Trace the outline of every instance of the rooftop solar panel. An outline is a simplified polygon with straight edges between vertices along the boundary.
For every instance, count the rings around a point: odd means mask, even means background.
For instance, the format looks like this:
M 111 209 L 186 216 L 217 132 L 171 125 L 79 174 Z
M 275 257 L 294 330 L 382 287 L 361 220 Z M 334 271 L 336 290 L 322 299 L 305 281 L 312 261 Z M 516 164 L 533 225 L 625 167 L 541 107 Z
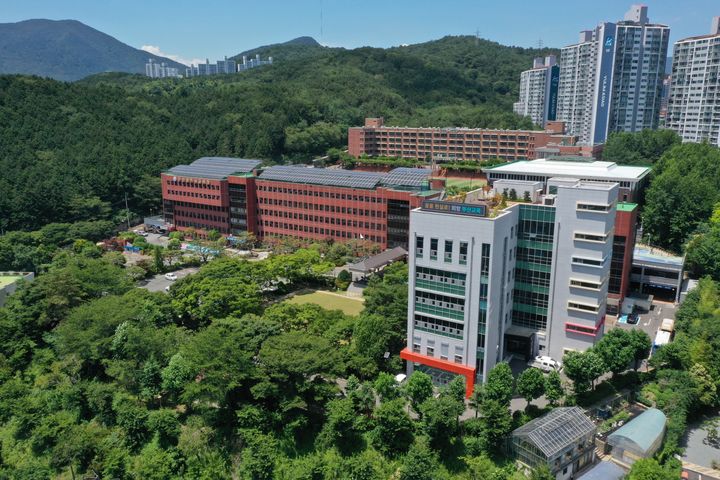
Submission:
M 290 182 L 364 189 L 374 189 L 381 181 L 384 175 L 375 173 L 336 169 L 307 168 L 300 166 L 273 166 L 265 169 L 259 176 L 259 179 L 264 180 L 283 181 Z
M 168 170 L 168 173 L 173 175 L 214 179 L 223 179 L 230 175 L 238 173 L 249 173 L 263 163 L 259 160 L 231 158 L 227 157 L 203 157 L 187 165 L 179 165 Z
M 430 174 L 430 170 L 418 168 L 399 167 L 392 170 L 383 177 L 382 184 L 390 186 L 399 186 L 420 187 L 427 183 Z

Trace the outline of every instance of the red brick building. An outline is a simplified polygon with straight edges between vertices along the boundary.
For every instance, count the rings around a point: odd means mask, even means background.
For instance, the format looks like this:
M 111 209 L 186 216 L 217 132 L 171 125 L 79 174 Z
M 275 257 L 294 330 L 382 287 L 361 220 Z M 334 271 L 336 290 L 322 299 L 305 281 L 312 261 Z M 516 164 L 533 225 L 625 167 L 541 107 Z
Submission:
M 272 166 L 259 172 L 260 161 L 211 157 L 204 157 L 188 165 L 177 166 L 162 174 L 164 213 L 165 221 L 181 231 L 194 227 L 201 235 L 212 228 L 225 235 L 252 232 L 260 239 L 271 236 L 288 236 L 318 240 L 332 239 L 339 241 L 362 239 L 377 243 L 382 249 L 407 244 L 410 210 L 419 206 L 424 199 L 436 197 L 441 191 L 432 189 L 428 169 L 397 168 L 386 173 L 308 168 L 301 166 Z
M 633 255 L 636 239 L 636 229 L 638 210 L 638 205 L 634 203 L 618 202 L 617 206 L 613 244 L 613 250 L 609 277 L 607 309 L 607 314 L 617 314 L 629 289 Z
M 550 157 L 560 155 L 579 155 L 598 158 L 601 151 L 601 146 L 590 147 L 577 145 L 577 137 L 564 134 L 564 123 L 555 121 L 548 122 L 544 131 L 524 130 L 506 130 L 459 128 L 394 127 L 384 126 L 383 118 L 366 118 L 364 127 L 351 127 L 348 131 L 348 152 L 357 158 L 362 155 L 396 157 L 442 161 L 456 160 L 467 161 L 499 158 L 511 161 Z

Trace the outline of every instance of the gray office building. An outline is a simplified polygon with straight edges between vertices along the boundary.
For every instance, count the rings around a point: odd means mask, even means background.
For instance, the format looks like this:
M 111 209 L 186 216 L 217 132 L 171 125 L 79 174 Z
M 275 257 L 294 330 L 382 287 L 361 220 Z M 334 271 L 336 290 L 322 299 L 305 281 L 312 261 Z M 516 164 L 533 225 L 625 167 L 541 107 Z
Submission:
M 407 361 L 408 371 L 421 370 L 431 375 L 436 383 L 442 384 L 459 374 L 466 378 L 467 394 L 471 393 L 474 383 L 482 383 L 490 369 L 512 352 L 524 358 L 544 354 L 560 361 L 567 351 L 583 351 L 595 344 L 603 335 L 618 188 L 618 183 L 598 183 L 558 178 L 547 181 L 547 190 L 556 193 L 543 195 L 536 203 L 522 202 L 496 205 L 467 197 L 464 203 L 427 201 L 410 215 L 408 345 L 400 354 Z M 537 189 L 539 182 L 521 181 L 511 187 L 522 193 L 524 188 Z
M 708 142 L 720 147 L 720 17 L 713 17 L 710 35 L 686 38 L 675 42 L 674 48 L 670 92 L 667 109 L 666 126 L 679 134 L 684 142 Z
M 617 131 L 633 132 L 658 127 L 663 78 L 668 48 L 669 26 L 650 23 L 647 14 L 647 6 L 634 4 L 625 15 L 623 20 L 616 23 L 602 22 L 593 30 L 580 32 L 580 42 L 561 49 L 558 101 L 558 120 L 566 122 L 568 133 L 578 135 L 583 143 L 591 145 L 604 143 L 609 133 Z

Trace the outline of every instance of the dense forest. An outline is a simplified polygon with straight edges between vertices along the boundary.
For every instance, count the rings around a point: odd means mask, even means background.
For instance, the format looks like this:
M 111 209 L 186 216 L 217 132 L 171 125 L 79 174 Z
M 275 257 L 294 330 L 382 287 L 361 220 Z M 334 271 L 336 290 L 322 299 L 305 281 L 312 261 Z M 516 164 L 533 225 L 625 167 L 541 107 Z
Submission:
M 390 124 L 513 127 L 531 128 L 529 121 L 513 114 L 511 106 L 517 95 L 519 72 L 531 65 L 533 57 L 549 51 L 508 47 L 471 37 L 448 37 L 434 42 L 390 49 L 364 48 L 349 50 L 288 44 L 293 53 L 283 57 L 282 46 L 276 46 L 275 65 L 238 74 L 201 79 L 152 79 L 129 74 L 103 74 L 72 84 L 32 77 L 0 76 L 0 212 L 0 231 L 37 229 L 50 222 L 105 219 L 125 206 L 125 195 L 131 210 L 144 213 L 156 206 L 157 175 L 161 170 L 208 154 L 267 159 L 274 162 L 305 161 L 334 147 L 345 147 L 348 126 L 361 125 L 366 116 L 383 115 Z

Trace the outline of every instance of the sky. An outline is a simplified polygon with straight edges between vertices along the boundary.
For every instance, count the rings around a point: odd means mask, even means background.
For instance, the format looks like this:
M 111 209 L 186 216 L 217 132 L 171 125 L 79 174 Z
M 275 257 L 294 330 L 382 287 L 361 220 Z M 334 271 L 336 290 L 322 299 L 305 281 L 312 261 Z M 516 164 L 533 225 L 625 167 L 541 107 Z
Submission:
M 186 63 L 209 58 L 211 61 L 262 45 L 286 41 L 299 36 L 311 36 L 324 45 L 349 48 L 364 46 L 385 47 L 423 42 L 449 35 L 475 35 L 507 45 L 559 47 L 576 42 L 579 30 L 590 29 L 601 21 L 615 21 L 622 18 L 633 0 L 510 0 L 267 0 L 261 1 L 227 0 L 0 0 L 0 24 L 35 18 L 78 20 L 127 44 Z M 681 38 L 708 33 L 712 16 L 720 15 L 720 0 L 647 0 L 650 21 L 671 25 L 671 42 Z

